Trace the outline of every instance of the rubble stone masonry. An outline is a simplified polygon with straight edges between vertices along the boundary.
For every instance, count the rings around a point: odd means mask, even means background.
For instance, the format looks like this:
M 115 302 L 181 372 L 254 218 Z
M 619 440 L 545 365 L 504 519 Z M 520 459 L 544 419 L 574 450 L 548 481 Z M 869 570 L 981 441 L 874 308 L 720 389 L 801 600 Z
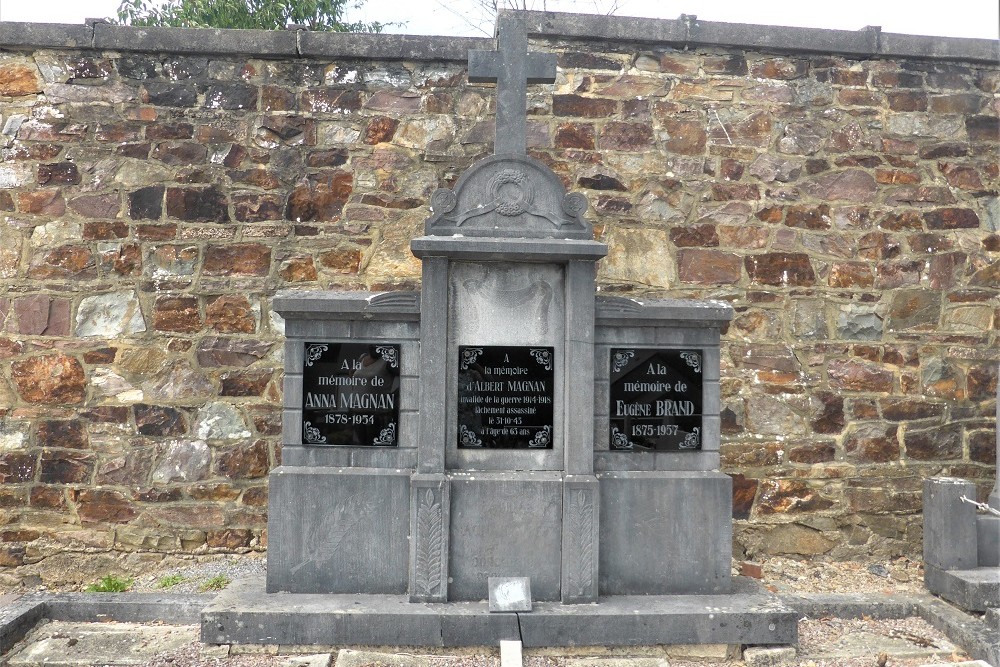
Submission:
M 428 216 L 428 197 L 493 149 L 493 86 L 466 82 L 465 49 L 492 48 L 489 40 L 204 31 L 0 24 L 0 566 L 69 564 L 78 552 L 197 552 L 266 547 L 267 472 L 280 463 L 281 321 L 269 307 L 276 289 L 391 290 L 418 288 L 420 266 L 407 247 Z M 581 24 L 563 15 L 533 15 L 532 47 L 558 54 L 558 82 L 529 88 L 528 151 L 589 199 L 597 238 L 611 247 L 598 269 L 601 291 L 635 297 L 712 298 L 732 303 L 737 315 L 723 337 L 723 469 L 734 477 L 737 555 L 797 554 L 839 558 L 919 554 L 921 481 L 939 473 L 970 478 L 984 496 L 992 485 L 1000 309 L 1000 69 L 994 42 L 762 27 L 606 18 Z M 58 580 L 60 567 L 49 566 L 43 578 Z

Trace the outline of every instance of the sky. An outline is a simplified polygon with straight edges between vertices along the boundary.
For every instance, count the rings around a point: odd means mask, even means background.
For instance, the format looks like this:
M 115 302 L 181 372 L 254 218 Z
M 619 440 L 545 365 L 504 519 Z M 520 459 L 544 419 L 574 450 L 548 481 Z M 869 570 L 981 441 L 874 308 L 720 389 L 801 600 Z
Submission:
M 997 39 L 1000 35 L 1000 2 L 992 0 L 838 0 L 831 2 L 812 0 L 496 0 L 502 5 L 513 2 L 526 8 L 673 19 L 683 14 L 692 14 L 709 21 L 856 30 L 869 25 L 881 25 L 883 32 Z M 492 19 L 482 7 L 491 0 L 365 0 L 361 7 L 348 10 L 346 20 L 399 22 L 403 25 L 389 27 L 384 31 L 414 34 L 492 36 Z M 121 0 L 0 0 L 0 20 L 80 24 L 85 18 L 114 16 Z

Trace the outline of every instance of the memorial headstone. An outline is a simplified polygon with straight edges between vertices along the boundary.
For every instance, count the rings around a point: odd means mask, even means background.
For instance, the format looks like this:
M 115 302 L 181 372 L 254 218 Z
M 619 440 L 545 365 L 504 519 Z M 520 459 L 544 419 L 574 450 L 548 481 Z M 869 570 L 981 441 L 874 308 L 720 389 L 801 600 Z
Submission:
M 421 293 L 393 294 L 282 292 L 273 306 L 287 321 L 283 462 L 271 475 L 267 590 L 303 593 L 405 593 L 412 603 L 487 600 L 489 581 L 527 579 L 534 600 L 593 603 L 602 595 L 730 592 L 731 481 L 719 471 L 719 329 L 733 316 L 730 306 L 713 302 L 595 298 L 596 263 L 608 249 L 594 238 L 584 196 L 567 192 L 550 168 L 526 154 L 526 86 L 555 81 L 555 56 L 529 51 L 527 28 L 515 13 L 500 17 L 496 51 L 470 51 L 469 80 L 497 83 L 496 153 L 472 165 L 452 188 L 434 191 L 424 236 L 412 240 L 411 249 L 422 261 Z

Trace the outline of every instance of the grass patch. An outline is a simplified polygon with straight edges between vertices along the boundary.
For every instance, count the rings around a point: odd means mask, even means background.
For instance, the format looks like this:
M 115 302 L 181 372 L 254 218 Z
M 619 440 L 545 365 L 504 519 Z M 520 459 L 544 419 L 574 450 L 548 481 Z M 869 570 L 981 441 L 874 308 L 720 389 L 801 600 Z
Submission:
M 180 574 L 173 574 L 161 577 L 156 584 L 156 588 L 163 589 L 169 589 L 179 584 L 185 580 L 185 577 Z
M 85 592 L 123 592 L 129 590 L 134 583 L 134 579 L 125 578 L 121 578 L 114 575 L 106 575 L 95 583 L 90 585 L 85 588 Z
M 232 581 L 225 575 L 220 574 L 207 580 L 199 586 L 199 592 L 220 591 L 227 587 Z

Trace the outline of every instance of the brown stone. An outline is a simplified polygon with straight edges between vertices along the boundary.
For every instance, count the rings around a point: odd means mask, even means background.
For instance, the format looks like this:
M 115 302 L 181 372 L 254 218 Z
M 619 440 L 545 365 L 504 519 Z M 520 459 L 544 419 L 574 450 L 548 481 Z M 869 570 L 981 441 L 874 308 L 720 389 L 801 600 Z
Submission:
M 238 446 L 218 452 L 216 456 L 216 473 L 230 479 L 260 478 L 266 476 L 269 468 L 269 462 L 266 442 L 261 439 L 252 444 Z
M 196 332 L 201 329 L 201 320 L 197 297 L 181 297 L 159 296 L 154 303 L 153 326 L 155 330 L 188 333 Z
M 226 501 L 236 499 L 240 494 L 239 490 L 227 483 L 199 483 L 189 487 L 187 491 L 189 496 L 196 500 L 203 500 Z
M 850 430 L 845 437 L 844 444 L 845 451 L 848 459 L 860 463 L 885 463 L 898 460 L 900 456 L 900 446 L 895 425 L 884 425 L 875 423 L 860 425 Z
M 18 97 L 36 94 L 42 92 L 41 82 L 36 68 L 18 64 L 0 65 L 0 97 Z
M 966 228 L 978 228 L 980 225 L 980 220 L 976 212 L 970 209 L 960 208 L 943 208 L 925 212 L 923 217 L 928 229 L 948 230 Z
M 339 273 L 346 274 L 356 274 L 360 269 L 362 255 L 360 249 L 351 247 L 342 247 L 322 253 L 319 257 L 319 262 L 321 266 Z
M 285 210 L 285 218 L 299 222 L 310 221 L 326 221 L 338 219 L 353 189 L 353 175 L 342 170 L 313 175 L 297 186 L 289 196 Z
M 268 503 L 268 487 L 258 486 L 246 489 L 242 494 L 241 503 L 248 506 L 259 507 L 266 507 Z
M 178 219 L 191 222 L 229 222 L 228 200 L 224 192 L 216 186 L 205 188 L 166 188 L 166 210 L 168 216 Z
M 232 366 L 245 367 L 265 357 L 272 348 L 271 344 L 253 340 L 242 340 L 229 338 L 207 337 L 200 342 L 197 351 L 197 358 L 200 365 L 204 367 Z
M 237 397 L 258 396 L 263 395 L 272 377 L 273 372 L 269 369 L 242 371 L 225 373 L 220 376 L 220 395 Z
M 63 489 L 50 487 L 41 485 L 36 485 L 31 490 L 29 498 L 29 503 L 31 507 L 50 509 L 60 509 L 64 508 L 66 504 L 66 500 Z
M 17 332 L 23 335 L 67 336 L 70 332 L 70 303 L 69 299 L 53 298 L 43 295 L 33 295 L 14 299 L 13 309 L 18 321 Z
M 53 404 L 73 404 L 83 402 L 86 396 L 86 380 L 82 365 L 77 359 L 60 353 L 31 357 L 25 360 L 12 362 L 11 374 L 19 394 L 23 400 L 30 403 Z
M 941 313 L 941 296 L 940 292 L 922 289 L 907 289 L 894 292 L 887 317 L 890 329 L 895 331 L 916 329 L 921 330 L 931 330 L 938 326 Z
M 883 98 L 880 94 L 874 91 L 859 89 L 843 89 L 839 91 L 837 98 L 840 104 L 847 106 L 877 107 L 882 105 Z
M 892 513 L 919 513 L 922 505 L 922 498 L 919 475 L 912 477 L 877 481 L 866 479 L 849 480 L 844 492 L 844 497 L 851 512 L 862 513 L 866 515 Z
M 303 282 L 314 281 L 318 278 L 315 266 L 312 257 L 295 257 L 284 260 L 278 272 L 280 277 L 288 282 Z
M 32 256 L 28 271 L 28 277 L 34 279 L 65 279 L 72 278 L 82 280 L 92 279 L 96 277 L 96 261 L 89 248 L 82 246 L 67 245 Z
M 210 275 L 238 275 L 265 276 L 269 273 L 271 264 L 271 249 L 264 245 L 253 243 L 238 243 L 226 245 L 210 245 L 206 247 L 203 268 L 204 273 Z
M 903 112 L 913 112 L 926 111 L 928 106 L 928 99 L 926 93 L 919 91 L 887 91 L 886 95 L 889 107 L 892 111 Z
M 17 200 L 18 209 L 21 213 L 51 216 L 60 216 L 65 213 L 66 205 L 61 192 L 58 188 L 17 193 Z
M 589 98 L 576 95 L 553 95 L 552 100 L 553 116 L 573 116 L 589 118 L 604 118 L 612 116 L 616 108 L 616 102 L 610 99 L 596 98 Z
M 719 245 L 719 239 L 716 233 L 715 225 L 709 224 L 703 224 L 687 227 L 673 227 L 670 231 L 670 238 L 676 247 L 711 247 Z
M 46 448 L 89 449 L 89 438 L 84 423 L 79 420 L 73 420 L 45 420 L 39 424 L 37 436 L 37 445 Z
M 740 201 L 749 200 L 760 200 L 759 187 L 755 184 L 733 183 L 712 183 L 711 187 L 712 199 L 716 201 L 723 201 L 736 200 Z
M 783 80 L 790 80 L 800 78 L 806 75 L 809 70 L 809 60 L 801 59 L 777 58 L 771 58 L 755 62 L 750 65 L 750 72 L 753 77 Z
M 187 432 L 187 427 L 185 415 L 182 411 L 172 407 L 143 404 L 137 404 L 132 407 L 137 429 L 140 434 L 150 436 L 171 436 L 182 435 Z
M 817 207 L 795 206 L 787 207 L 785 215 L 785 220 L 784 224 L 790 227 L 794 227 L 815 230 L 822 230 L 829 229 L 831 225 L 830 207 L 824 204 Z
M 944 414 L 944 404 L 934 403 L 912 399 L 884 398 L 879 400 L 879 404 L 883 418 L 888 421 L 908 421 L 935 418 L 941 418 Z
M 904 442 L 907 458 L 926 461 L 935 460 L 948 460 L 961 459 L 963 452 L 963 430 L 960 424 L 949 424 L 942 426 L 920 431 L 909 429 L 905 430 Z
M 223 529 L 219 530 L 208 531 L 206 535 L 206 541 L 209 547 L 227 549 L 235 549 L 249 546 L 252 538 L 252 532 L 248 529 Z
M 243 193 L 233 195 L 234 218 L 239 222 L 283 221 L 284 206 L 282 199 L 277 195 L 270 195 L 259 193 Z
M 122 221 L 111 222 L 105 221 L 100 222 L 84 222 L 82 238 L 85 240 L 114 240 L 126 238 L 129 233 L 129 228 L 128 224 Z
M 39 481 L 44 484 L 77 484 L 89 482 L 94 467 L 94 455 L 90 452 L 66 451 L 52 451 L 47 449 L 42 451 L 40 462 L 40 470 Z
M 933 203 L 943 204 L 954 203 L 955 199 L 950 190 L 946 187 L 922 186 L 910 186 L 893 188 L 886 197 L 886 202 L 892 204 Z
M 826 463 L 834 461 L 836 457 L 836 448 L 833 443 L 819 443 L 799 445 L 792 447 L 789 451 L 788 457 L 790 462 L 802 464 L 813 464 Z
M 766 479 L 760 481 L 760 487 L 757 495 L 756 512 L 760 515 L 782 514 L 798 512 L 811 512 L 827 509 L 833 505 L 832 501 L 821 496 L 805 482 L 797 480 L 778 480 Z
M 828 363 L 827 371 L 831 387 L 842 390 L 868 392 L 888 392 L 892 390 L 894 377 L 892 371 L 872 364 L 851 360 L 833 360 Z
M 831 287 L 844 288 L 858 288 L 871 287 L 875 281 L 875 277 L 872 268 L 870 264 L 854 263 L 835 263 L 830 265 L 830 270 L 828 278 L 828 283 Z
M 755 479 L 750 479 L 739 473 L 730 475 L 733 483 L 733 518 L 737 520 L 747 520 L 750 516 L 751 512 L 758 487 L 759 481 Z
M 361 91 L 329 88 L 306 90 L 301 96 L 301 105 L 304 111 L 323 113 L 348 113 L 360 110 L 362 105 Z
M 987 400 L 996 395 L 997 384 L 998 380 L 998 369 L 995 363 L 984 364 L 983 362 L 970 367 L 967 374 L 967 392 L 969 400 Z
M 950 185 L 964 190 L 977 191 L 983 189 L 983 183 L 977 170 L 970 166 L 951 163 L 939 163 L 938 167 Z
M 693 249 L 685 249 L 678 252 L 678 274 L 681 282 L 700 284 L 738 284 L 742 278 L 741 261 L 739 255 L 715 250 Z
M 604 150 L 637 151 L 650 148 L 653 144 L 653 135 L 652 128 L 647 124 L 616 122 L 607 122 L 601 130 L 599 140 L 599 147 Z
M 810 422 L 810 426 L 815 433 L 828 434 L 838 434 L 842 432 L 845 426 L 844 401 L 842 396 L 833 392 L 817 391 L 813 396 L 814 402 L 818 404 L 819 408 Z
M 127 523 L 138 515 L 138 511 L 124 495 L 117 491 L 96 489 L 85 489 L 80 491 L 76 498 L 77 506 L 77 513 L 83 523 Z
M 37 455 L 33 453 L 11 452 L 0 453 L 0 484 L 13 484 L 32 481 L 35 474 Z
M 874 200 L 876 194 L 877 186 L 875 179 L 868 172 L 857 170 L 848 170 L 821 175 L 800 185 L 803 191 L 817 198 L 830 201 L 839 200 L 846 200 L 852 202 L 870 202 Z
M 967 116 L 965 119 L 966 130 L 970 141 L 996 142 L 1000 141 L 1000 120 L 995 116 Z
M 665 145 L 667 152 L 691 155 L 703 154 L 707 143 L 706 122 L 699 120 L 688 120 L 666 119 L 663 124 L 668 136 Z
M 996 465 L 996 440 L 995 431 L 977 431 L 969 434 L 969 457 L 972 462 L 986 464 L 992 466 Z
M 200 164 L 206 162 L 208 155 L 207 147 L 199 143 L 180 141 L 170 141 L 157 144 L 149 157 L 171 166 L 180 166 Z
M 399 124 L 399 120 L 383 116 L 378 116 L 371 119 L 365 132 L 363 140 L 366 144 L 373 145 L 391 141 Z
M 743 263 L 752 283 L 776 286 L 807 286 L 815 283 L 816 277 L 807 254 L 801 253 L 766 253 L 746 256 Z
M 253 333 L 256 328 L 256 318 L 250 303 L 246 297 L 241 295 L 222 295 L 208 299 L 205 310 L 206 316 L 206 325 L 218 332 L 227 333 Z
M 593 124 L 583 123 L 563 123 L 557 126 L 554 142 L 556 148 L 591 150 L 595 149 L 595 133 Z

